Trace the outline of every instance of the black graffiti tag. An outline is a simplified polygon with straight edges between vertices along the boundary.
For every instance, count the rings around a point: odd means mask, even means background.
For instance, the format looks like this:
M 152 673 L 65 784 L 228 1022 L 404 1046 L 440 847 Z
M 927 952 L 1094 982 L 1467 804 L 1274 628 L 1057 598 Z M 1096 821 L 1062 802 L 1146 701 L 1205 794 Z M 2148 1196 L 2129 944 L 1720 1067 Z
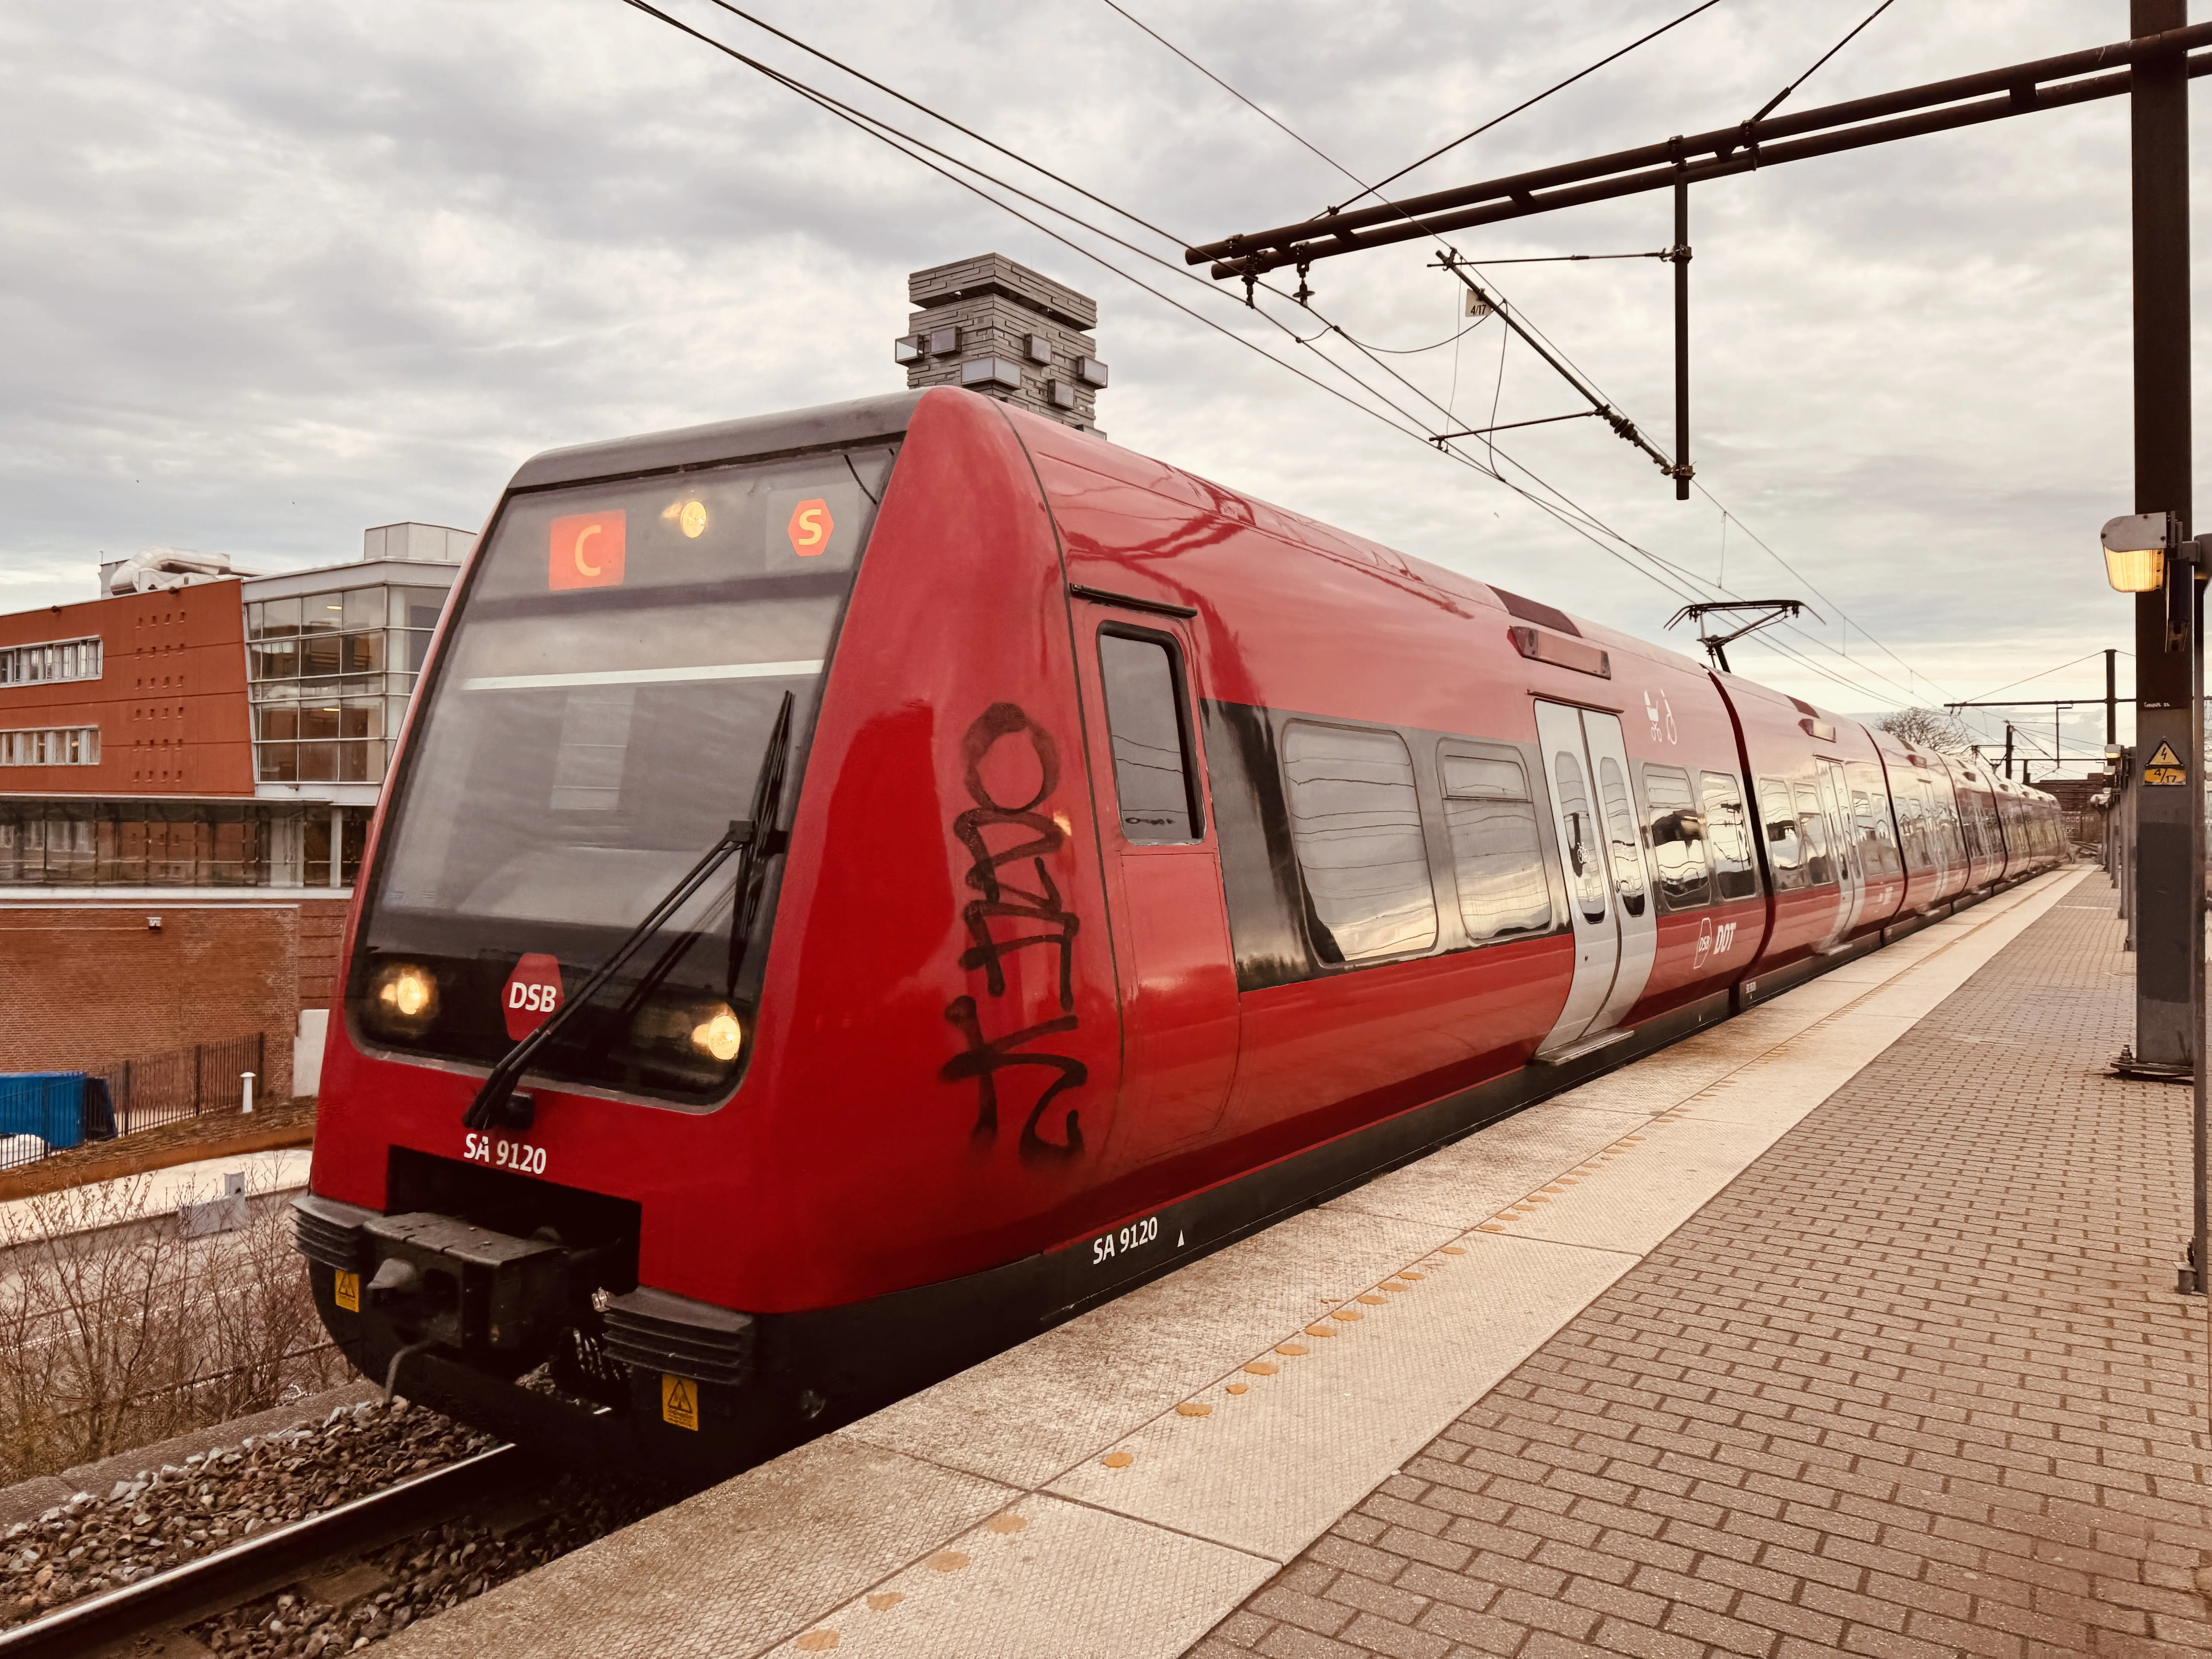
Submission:
M 1039 1136 L 1036 1127 L 1051 1103 L 1060 1092 L 1087 1082 L 1087 1066 L 1074 1058 L 1046 1053 L 1020 1053 L 1020 1045 L 1039 1037 L 1074 1030 L 1079 1023 L 1074 1015 L 1065 1016 L 994 1040 L 984 1038 L 975 998 L 963 995 L 948 1006 L 945 1017 L 962 1032 L 969 1048 L 946 1062 L 940 1071 L 941 1079 L 951 1082 L 973 1077 L 978 1087 L 978 1114 L 970 1139 L 980 1146 L 994 1140 L 999 1125 L 995 1074 L 1002 1069 L 1024 1066 L 1045 1067 L 1060 1073 L 1039 1095 L 1022 1128 L 1018 1151 L 1027 1160 L 1065 1158 L 1081 1155 L 1083 1145 L 1079 1109 L 1069 1108 L 1064 1119 L 1064 1143 L 1055 1144 Z
M 975 805 L 956 817 L 951 830 L 972 859 L 964 882 L 977 896 L 963 906 L 963 920 L 972 942 L 959 960 L 963 970 L 984 969 L 988 993 L 994 1000 L 1006 994 L 1004 959 L 1013 951 L 1036 946 L 1056 948 L 1059 954 L 1058 1002 L 1063 1011 L 1073 1010 L 1073 945 L 1080 919 L 1064 906 L 1043 859 L 1066 843 L 1066 834 L 1050 815 L 1037 811 L 1058 782 L 1060 762 L 1052 737 L 1011 702 L 994 704 L 970 726 L 963 740 L 963 782 Z M 994 1039 L 985 1036 L 976 999 L 963 994 L 946 1006 L 945 1018 L 963 1036 L 967 1048 L 940 1067 L 942 1081 L 975 1080 L 978 1108 L 970 1142 L 981 1147 L 994 1140 L 1000 1126 L 996 1073 L 1014 1066 L 1040 1067 L 1057 1073 L 1040 1094 L 1022 1127 L 1018 1152 L 1026 1162 L 1079 1158 L 1085 1149 L 1078 1108 L 1066 1109 L 1063 1141 L 1054 1142 L 1037 1134 L 1037 1125 L 1057 1096 L 1087 1081 L 1087 1066 L 1072 1056 L 1024 1049 L 1024 1044 L 1078 1028 L 1073 1012 Z M 1000 741 L 1018 738 L 1025 743 L 1039 770 L 1036 787 L 1027 799 L 1010 805 L 995 798 L 983 775 L 984 762 Z M 994 853 L 985 832 L 1007 827 L 1024 833 L 1023 840 Z M 1029 860 L 1035 885 L 1013 885 L 1001 872 L 1021 860 Z M 999 938 L 993 925 L 1002 921 L 1029 930 Z
M 987 988 L 994 998 L 1005 994 L 1004 958 L 1017 950 L 1040 945 L 1057 948 L 1060 953 L 1059 999 L 1062 1010 L 1073 1009 L 1072 950 L 1080 918 L 1064 908 L 1042 858 L 1063 846 L 1066 836 L 1051 817 L 1036 811 L 1059 781 L 1059 757 L 1054 739 L 1013 703 L 995 703 L 972 724 L 963 739 L 964 784 L 975 806 L 957 816 L 952 830 L 972 855 L 965 882 L 980 895 L 963 907 L 963 918 L 974 943 L 960 959 L 962 969 L 985 968 Z M 982 775 L 983 760 L 1000 740 L 1018 735 L 1025 739 L 1038 765 L 1039 782 L 1029 799 L 1012 806 L 994 798 Z M 994 854 L 988 845 L 984 830 L 1010 825 L 1029 831 L 1032 837 Z M 1004 866 L 1029 858 L 1036 880 L 1035 889 L 1011 885 L 1000 874 Z M 994 920 L 1038 923 L 1044 930 L 1000 939 L 992 930 Z

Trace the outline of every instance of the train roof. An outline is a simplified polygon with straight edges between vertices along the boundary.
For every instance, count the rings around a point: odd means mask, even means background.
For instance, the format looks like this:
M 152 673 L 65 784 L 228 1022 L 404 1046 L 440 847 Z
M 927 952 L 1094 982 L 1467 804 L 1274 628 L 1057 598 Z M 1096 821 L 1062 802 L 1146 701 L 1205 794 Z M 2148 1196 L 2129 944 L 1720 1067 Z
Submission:
M 511 490 L 531 490 L 595 480 L 688 470 L 739 459 L 761 458 L 899 437 L 910 428 L 921 401 L 932 395 L 979 397 L 957 388 L 937 386 L 547 450 L 524 461 L 508 484 Z M 1372 563 L 1457 598 L 1488 599 L 1515 617 L 1589 639 L 1610 649 L 1705 672 L 1705 664 L 1660 643 L 1615 629 L 1344 530 L 1085 433 L 1079 434 L 1041 417 L 1012 411 L 1018 430 L 1041 425 L 1055 437 L 1079 440 L 1091 466 L 1121 473 L 1126 482 L 1185 497 L 1188 506 L 1218 514 L 1234 501 L 1254 524 L 1295 543 Z M 1856 726 L 1849 718 L 1731 675 L 1730 682 L 1793 705 L 1808 718 Z
M 894 438 L 906 432 L 926 390 L 903 392 L 548 450 L 523 463 L 508 488 L 527 489 L 624 476 L 684 470 L 743 458 L 757 458 Z

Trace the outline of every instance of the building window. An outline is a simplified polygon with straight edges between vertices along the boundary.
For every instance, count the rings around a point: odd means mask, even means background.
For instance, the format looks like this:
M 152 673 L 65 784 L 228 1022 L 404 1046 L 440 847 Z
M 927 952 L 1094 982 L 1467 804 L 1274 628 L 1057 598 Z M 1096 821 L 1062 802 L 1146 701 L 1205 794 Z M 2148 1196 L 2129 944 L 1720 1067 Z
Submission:
M 1437 939 L 1437 921 L 1411 758 L 1396 732 L 1327 726 L 1297 720 L 1287 726 L 1282 755 L 1292 836 L 1307 893 L 1310 932 L 1323 960 L 1348 963 L 1429 950 Z
M 266 810 L 249 805 L 48 802 L 0 799 L 0 885 L 112 886 L 261 886 L 273 879 L 267 850 L 272 823 Z
M 91 636 L 70 641 L 39 643 L 0 649 L 0 685 L 8 685 L 96 679 L 101 677 L 103 652 L 99 636 Z
M 20 729 L 0 732 L 0 766 L 96 765 L 100 758 L 100 737 L 98 726 Z
M 447 595 L 443 588 L 378 586 L 250 603 L 246 616 L 255 726 L 256 776 L 260 782 L 380 782 L 388 760 L 389 736 L 398 731 Z
M 1552 907 L 1538 834 L 1536 809 L 1520 758 L 1445 750 L 1438 755 L 1445 820 L 1452 852 L 1462 920 L 1470 941 L 1478 944 L 1511 935 L 1547 933 L 1551 926 Z

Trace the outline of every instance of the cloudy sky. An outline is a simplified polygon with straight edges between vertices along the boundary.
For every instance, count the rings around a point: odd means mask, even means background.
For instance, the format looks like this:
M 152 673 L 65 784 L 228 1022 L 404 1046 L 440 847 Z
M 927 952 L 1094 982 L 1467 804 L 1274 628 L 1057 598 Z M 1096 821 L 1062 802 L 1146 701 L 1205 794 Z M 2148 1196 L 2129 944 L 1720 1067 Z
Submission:
M 91 596 L 96 561 L 155 544 L 220 551 L 269 570 L 352 556 L 364 526 L 407 518 L 477 526 L 518 461 L 540 447 L 893 390 L 908 270 L 995 249 L 1096 295 L 1113 381 L 1099 417 L 1115 441 L 1419 555 L 1656 637 L 1679 597 L 1508 489 L 1300 380 L 1249 345 L 1344 386 L 1312 349 L 1186 276 L 1049 222 L 1230 331 L 1220 332 L 620 0 L 179 0 L 162 7 L 82 0 L 0 13 L 1 265 L 1 608 Z M 1712 498 L 1680 505 L 1650 464 L 1592 421 L 1510 434 L 1510 454 L 1626 539 L 1739 595 L 1804 597 L 1820 612 L 1783 656 L 1746 646 L 1738 667 L 1830 707 L 1856 711 L 1984 695 L 2036 674 L 2021 696 L 2100 692 L 2101 663 L 2067 661 L 2129 641 L 2125 604 L 2102 584 L 2095 528 L 2130 502 L 2126 113 L 2118 100 L 1715 183 L 1693 202 L 1696 460 Z M 1098 0 L 956 4 L 753 0 L 749 10 L 1183 240 L 1282 222 L 1320 210 L 1395 169 L 1683 11 L 1693 0 L 1559 0 L 1549 5 L 1124 1 L 1126 8 L 1312 144 L 1306 149 Z M 1863 16 L 1872 0 L 1723 0 L 1692 21 L 1392 187 L 1430 189 L 1741 120 Z M 2101 43 L 2125 33 L 2124 4 L 1897 3 L 1784 106 L 1810 106 Z M 1502 289 L 1663 445 L 1671 424 L 1670 277 L 1656 261 L 1496 266 Z M 1456 286 L 1411 244 L 1316 267 L 1316 318 L 1276 309 L 1307 335 L 1324 319 L 1379 350 L 1432 346 L 1461 328 Z M 1438 349 L 1387 359 L 1463 426 L 1565 413 L 1572 396 L 1492 321 Z M 703 0 L 662 3 L 720 39 L 1082 212 L 1173 263 L 1173 245 L 1073 198 Z M 1474 257 L 1651 250 L 1671 240 L 1668 198 L 1660 194 L 1461 234 Z M 1389 393 L 1432 428 L 1446 417 L 1395 383 Z M 2102 738 L 2085 708 L 2069 745 Z

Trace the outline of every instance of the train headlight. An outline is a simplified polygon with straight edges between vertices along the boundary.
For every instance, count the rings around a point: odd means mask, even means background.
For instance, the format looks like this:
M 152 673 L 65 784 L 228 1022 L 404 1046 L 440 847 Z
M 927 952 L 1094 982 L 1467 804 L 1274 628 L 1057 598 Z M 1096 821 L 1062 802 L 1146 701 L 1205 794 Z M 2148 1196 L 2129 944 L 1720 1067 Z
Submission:
M 701 536 L 708 527 L 708 519 L 707 511 L 702 503 L 695 499 L 675 501 L 664 510 L 661 517 L 676 522 L 684 537 L 694 540 Z
M 403 1028 L 418 1028 L 428 1024 L 435 1015 L 438 1000 L 436 979 L 429 969 L 415 964 L 398 963 L 386 966 L 377 975 L 372 988 L 376 1006 L 386 1024 Z
M 744 1036 L 742 1025 L 733 1012 L 725 1006 L 715 1010 L 690 1031 L 690 1040 L 693 1045 L 718 1061 L 726 1063 L 736 1059 L 743 1046 Z

